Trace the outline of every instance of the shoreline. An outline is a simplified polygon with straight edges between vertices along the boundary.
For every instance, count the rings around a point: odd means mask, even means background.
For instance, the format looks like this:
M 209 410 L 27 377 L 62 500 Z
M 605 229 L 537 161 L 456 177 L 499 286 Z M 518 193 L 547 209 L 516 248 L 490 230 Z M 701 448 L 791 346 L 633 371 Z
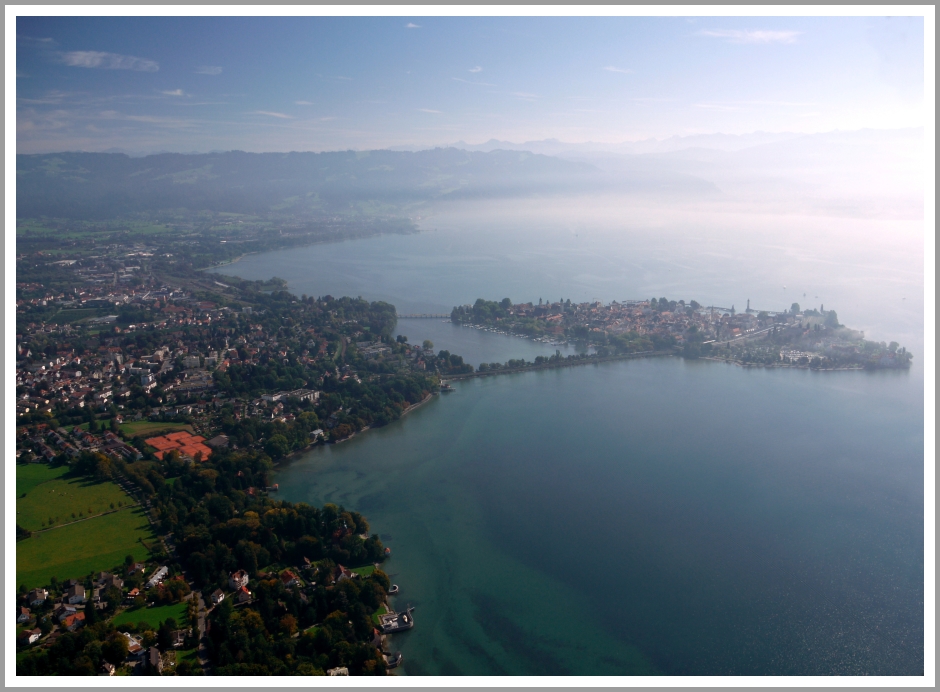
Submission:
M 337 445 L 352 439 L 358 435 L 362 434 L 374 428 L 370 425 L 340 440 L 327 442 L 318 440 L 300 449 L 293 451 L 286 455 L 275 465 L 275 470 L 283 464 L 304 453 L 308 452 L 313 448 L 322 445 Z M 412 411 L 428 402 L 434 397 L 435 393 L 431 392 L 423 400 L 411 405 L 402 411 L 399 418 L 389 424 L 396 422 Z
M 441 381 L 456 381 L 481 377 L 520 373 L 529 371 L 581 366 L 607 362 L 653 357 L 673 356 L 677 355 L 671 351 L 660 351 L 658 352 L 647 352 L 632 354 L 621 354 L 612 356 L 580 358 L 569 361 L 565 360 L 553 363 L 546 363 L 517 368 L 505 368 L 462 374 L 441 376 Z

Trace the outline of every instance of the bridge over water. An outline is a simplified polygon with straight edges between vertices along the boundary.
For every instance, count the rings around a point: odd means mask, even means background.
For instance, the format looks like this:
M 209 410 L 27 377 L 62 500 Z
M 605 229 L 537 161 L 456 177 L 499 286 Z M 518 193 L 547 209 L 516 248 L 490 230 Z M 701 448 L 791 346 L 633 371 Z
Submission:
M 397 314 L 398 318 L 420 319 L 443 318 L 449 319 L 452 315 L 448 314 L 415 313 L 411 314 Z

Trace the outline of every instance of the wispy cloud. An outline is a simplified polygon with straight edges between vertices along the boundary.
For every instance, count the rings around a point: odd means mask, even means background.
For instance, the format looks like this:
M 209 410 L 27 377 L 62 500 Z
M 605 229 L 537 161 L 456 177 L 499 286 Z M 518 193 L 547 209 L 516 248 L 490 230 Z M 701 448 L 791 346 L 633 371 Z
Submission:
M 293 117 L 287 114 L 276 112 L 259 110 L 250 112 L 250 114 L 261 115 L 283 119 L 293 119 Z
M 415 110 L 417 110 L 421 112 L 433 114 L 440 114 L 443 112 L 441 111 L 432 109 L 420 108 L 419 108 Z
M 729 30 L 717 29 L 715 30 L 700 30 L 696 35 L 707 37 L 727 39 L 729 43 L 748 44 L 762 44 L 777 43 L 790 44 L 796 42 L 797 38 L 803 32 L 783 30 Z
M 513 96 L 523 100 L 530 101 L 534 101 L 540 97 L 536 94 L 528 92 L 519 92 L 511 92 Z
M 483 68 L 479 66 L 475 66 L 475 67 L 469 69 L 468 72 L 474 73 L 478 73 L 482 71 Z
M 146 72 L 155 72 L 159 70 L 159 63 L 153 60 L 107 52 L 93 51 L 72 51 L 60 54 L 62 62 L 68 66 L 88 68 L 113 69 L 121 69 Z
M 217 75 L 222 73 L 223 68 L 219 66 L 200 66 L 195 70 L 195 74 L 209 75 L 212 76 Z
M 495 87 L 497 85 L 490 83 L 468 80 L 457 77 L 452 77 L 452 80 L 468 84 L 483 86 Z
M 299 100 L 294 102 L 297 105 L 307 106 L 314 105 L 314 103 L 309 101 L 303 100 Z
M 169 96 L 184 96 L 185 94 L 182 89 L 177 89 L 173 90 L 164 90 L 159 93 Z
M 405 28 L 412 29 L 423 28 L 419 25 L 415 24 L 411 22 L 405 25 Z
M 607 66 L 601 69 L 606 71 L 624 74 L 633 74 L 633 70 L 615 67 L 616 66 Z

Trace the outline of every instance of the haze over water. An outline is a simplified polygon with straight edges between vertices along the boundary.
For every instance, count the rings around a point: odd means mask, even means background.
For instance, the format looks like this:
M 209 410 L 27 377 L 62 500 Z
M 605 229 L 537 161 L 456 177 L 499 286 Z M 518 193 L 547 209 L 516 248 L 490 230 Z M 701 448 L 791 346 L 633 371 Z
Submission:
M 840 321 L 879 341 L 897 340 L 916 354 L 912 371 L 823 373 L 745 369 L 713 362 L 664 359 L 615 363 L 467 381 L 396 423 L 336 445 L 316 449 L 278 472 L 284 500 L 337 503 L 363 512 L 394 552 L 386 567 L 403 591 L 394 604 L 416 606 L 416 629 L 391 639 L 391 648 L 405 653 L 405 674 L 923 674 L 923 222 L 750 215 L 620 205 L 607 200 L 549 205 L 542 201 L 496 205 L 461 205 L 438 209 L 414 236 L 389 236 L 250 256 L 221 271 L 255 279 L 281 275 L 295 293 L 353 295 L 393 302 L 401 312 L 444 312 L 478 298 L 608 300 L 663 296 L 735 308 L 783 309 L 794 303 L 837 310 Z M 466 356 L 472 364 L 555 351 L 553 347 L 426 320 L 401 320 L 399 332 Z

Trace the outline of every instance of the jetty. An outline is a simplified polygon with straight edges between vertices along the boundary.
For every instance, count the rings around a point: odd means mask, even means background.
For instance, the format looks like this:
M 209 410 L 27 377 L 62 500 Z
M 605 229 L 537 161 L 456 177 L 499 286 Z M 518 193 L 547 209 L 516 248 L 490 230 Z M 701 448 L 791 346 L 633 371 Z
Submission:
M 398 613 L 393 612 L 379 616 L 379 623 L 380 629 L 383 634 L 390 634 L 409 630 L 413 628 L 414 624 L 412 613 L 415 607 L 409 607 L 405 611 Z

